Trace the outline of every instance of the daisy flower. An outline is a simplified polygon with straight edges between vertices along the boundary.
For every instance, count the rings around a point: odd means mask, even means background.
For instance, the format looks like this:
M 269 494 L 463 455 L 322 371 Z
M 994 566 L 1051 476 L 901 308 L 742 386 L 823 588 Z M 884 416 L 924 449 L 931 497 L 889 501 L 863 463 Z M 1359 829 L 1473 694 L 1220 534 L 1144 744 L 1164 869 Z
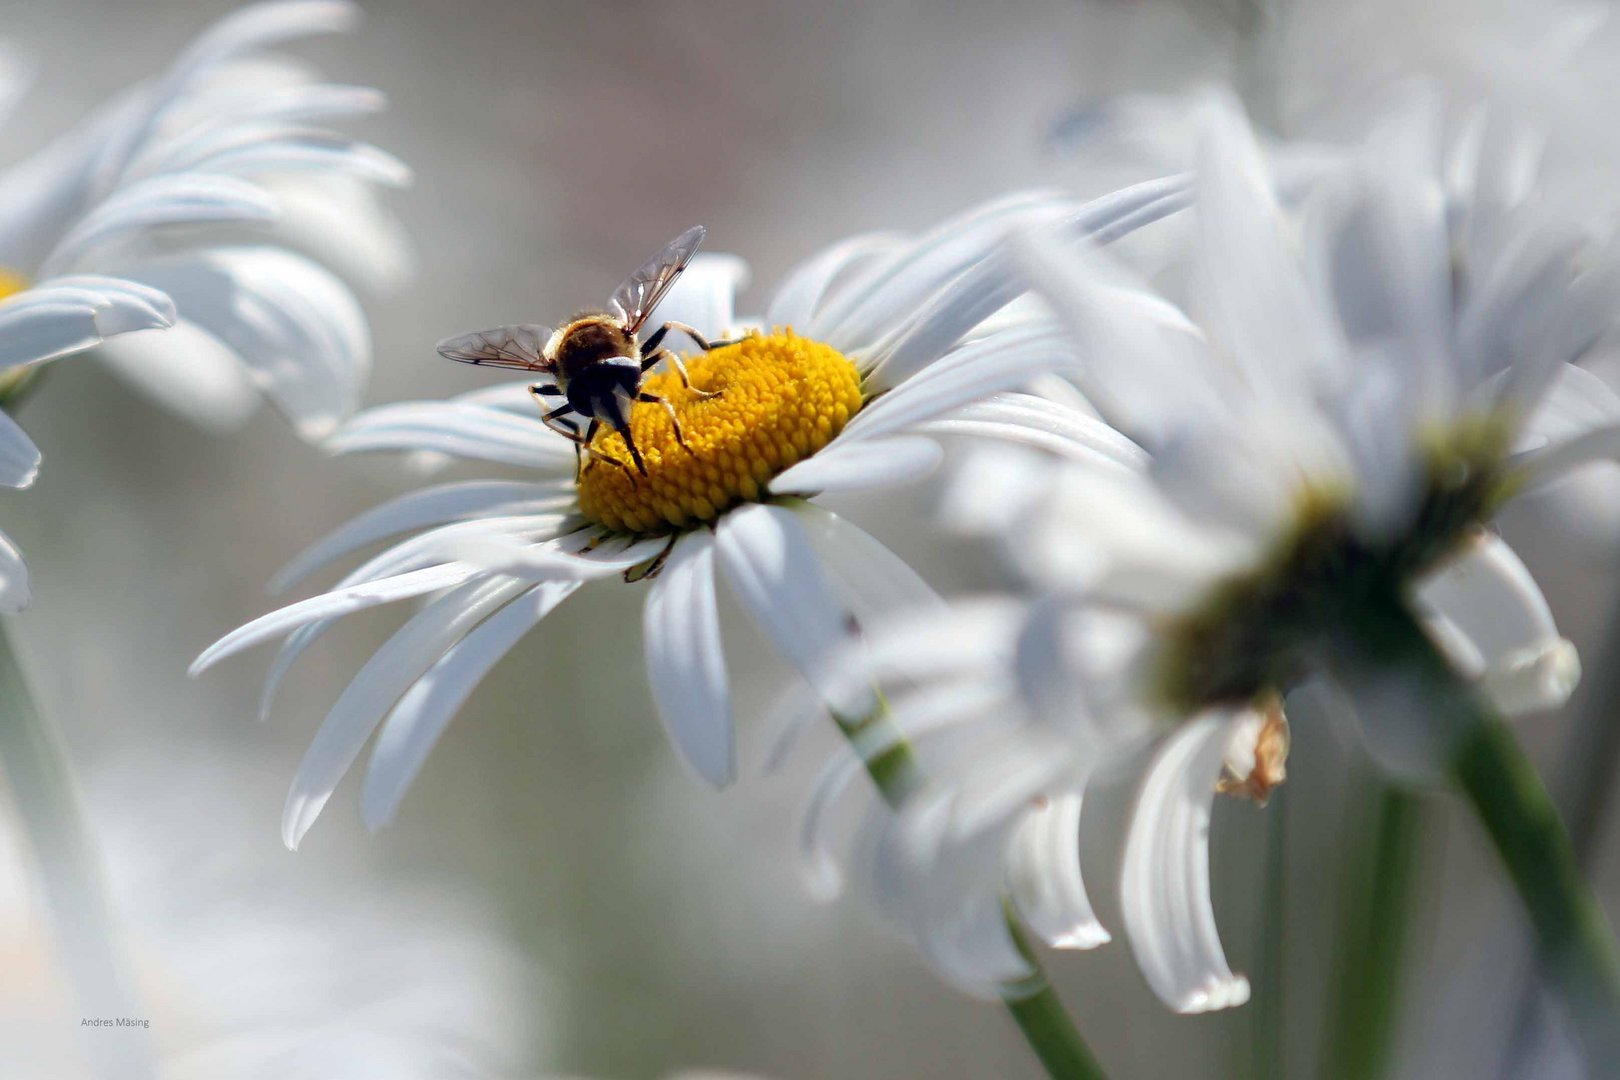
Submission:
M 898 816 L 882 815 L 862 835 L 859 862 L 881 902 L 955 981 L 982 989 L 1027 968 L 1000 910 L 1005 889 L 1031 927 L 1056 946 L 1087 948 L 1109 940 L 1091 907 L 1079 866 L 1078 827 L 1087 780 L 1154 747 L 1139 789 L 1121 866 L 1122 920 L 1148 984 L 1170 1008 L 1191 1013 L 1244 1002 L 1249 984 L 1226 963 L 1210 901 L 1207 836 L 1218 790 L 1261 800 L 1285 775 L 1288 732 L 1283 697 L 1308 683 L 1347 689 L 1370 750 L 1408 778 L 1458 777 L 1524 888 L 1521 857 L 1548 860 L 1537 880 L 1562 875 L 1556 827 L 1503 840 L 1508 814 L 1487 804 L 1525 783 L 1481 709 L 1510 715 L 1562 704 L 1578 678 L 1578 663 L 1529 572 L 1489 523 L 1510 498 L 1620 448 L 1620 399 L 1575 362 L 1613 330 L 1616 263 L 1602 238 L 1573 232 L 1528 204 L 1505 216 L 1456 197 L 1483 162 L 1480 142 L 1444 157 L 1432 113 L 1403 112 L 1285 211 L 1246 123 L 1233 107 L 1208 105 L 1185 249 L 1155 290 L 1089 248 L 1031 234 L 1022 241 L 1028 277 L 1072 330 L 1078 384 L 1105 417 L 1153 454 L 1145 470 L 1049 469 L 1006 526 L 1042 599 L 987 601 L 876 633 L 828 693 L 903 675 L 889 734 L 855 748 L 870 760 L 909 740 L 929 777 Z M 856 762 L 829 771 L 805 828 L 813 866 L 826 866 L 825 812 Z
M 0 174 L 0 404 L 14 399 L 47 361 L 88 350 L 151 397 L 214 430 L 238 425 L 266 395 L 312 440 L 330 433 L 358 404 L 370 362 L 369 328 L 351 290 L 321 265 L 268 239 L 225 243 L 222 229 L 270 229 L 282 218 L 282 205 L 270 185 L 297 186 L 295 222 L 316 214 L 325 187 L 352 199 L 355 186 L 398 185 L 409 177 L 401 163 L 373 147 L 333 134 L 317 124 L 376 111 L 382 104 L 375 90 L 314 82 L 301 68 L 266 51 L 290 39 L 349 29 L 358 15 L 352 4 L 319 0 L 295 0 L 243 8 L 202 34 L 164 75 L 114 98 L 78 127 Z M 40 452 L 16 423 L 0 412 L 0 484 L 21 489 L 32 483 L 40 463 Z M 26 571 L 18 550 L 0 535 L 0 611 L 16 611 L 29 599 Z M 25 75 L 16 65 L 0 71 L 7 104 L 20 92 Z M 350 238 L 377 231 L 362 218 Z
M 746 271 L 735 257 L 697 257 L 657 313 L 737 342 L 686 359 L 693 394 L 674 372 L 650 376 L 644 387 L 669 404 L 635 404 L 628 425 L 647 472 L 638 474 L 619 433 L 597 434 L 576 484 L 576 446 L 543 424 L 525 381 L 444 401 L 388 405 L 358 414 L 330 442 L 337 452 L 393 450 L 478 459 L 528 468 L 529 480 L 456 483 L 415 492 L 363 515 L 297 558 L 274 584 L 284 587 L 332 560 L 401 531 L 426 530 L 372 557 L 330 591 L 269 614 L 226 636 L 199 656 L 194 672 L 257 643 L 287 637 L 271 673 L 264 704 L 291 662 L 342 615 L 381 604 L 436 594 L 364 667 L 332 709 L 297 773 L 282 820 L 284 842 L 295 847 L 375 730 L 381 729 L 362 792 L 363 816 L 373 828 L 388 821 L 434 742 L 478 681 L 525 633 L 588 580 L 649 578 L 643 621 L 648 681 L 667 733 L 693 771 L 712 785 L 728 784 L 736 768 L 730 696 L 716 605 L 716 577 L 721 575 L 766 637 L 815 686 L 826 681 L 826 659 L 862 613 L 932 595 L 912 570 L 868 534 L 813 502 L 819 494 L 878 489 L 914 480 L 934 469 L 942 453 L 936 437 L 957 432 L 1040 442 L 1079 457 L 1108 460 L 1133 449 L 1099 423 L 1059 415 L 1035 398 L 1007 391 L 1066 356 L 1059 328 L 1040 315 L 985 320 L 1020 293 L 1003 239 L 1014 223 L 1107 235 L 1179 206 L 1185 183 L 1153 183 L 1082 206 L 1047 195 L 1018 195 L 981 207 L 920 237 L 864 236 L 840 243 L 800 265 L 777 290 L 759 327 L 737 325 L 732 298 Z M 870 688 L 827 698 L 837 716 L 858 717 L 868 708 Z M 528 330 L 528 350 L 544 340 Z

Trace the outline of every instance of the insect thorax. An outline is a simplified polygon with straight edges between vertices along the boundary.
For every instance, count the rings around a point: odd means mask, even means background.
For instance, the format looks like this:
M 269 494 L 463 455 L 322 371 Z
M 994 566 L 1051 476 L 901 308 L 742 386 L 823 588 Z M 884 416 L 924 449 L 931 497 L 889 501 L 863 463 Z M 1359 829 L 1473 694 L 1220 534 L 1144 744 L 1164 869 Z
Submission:
M 639 358 L 638 340 L 621 326 L 612 315 L 589 313 L 572 320 L 557 332 L 552 357 L 559 383 L 563 385 L 599 361 L 619 357 Z

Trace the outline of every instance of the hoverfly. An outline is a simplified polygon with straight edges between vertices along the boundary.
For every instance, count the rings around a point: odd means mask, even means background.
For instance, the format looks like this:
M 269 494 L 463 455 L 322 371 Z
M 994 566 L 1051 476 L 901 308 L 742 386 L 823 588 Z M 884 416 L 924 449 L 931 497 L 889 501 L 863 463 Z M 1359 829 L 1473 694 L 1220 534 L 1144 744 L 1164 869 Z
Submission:
M 642 342 L 638 333 L 700 247 L 706 231 L 699 225 L 680 234 L 629 276 L 611 295 L 609 312 L 586 311 L 555 329 L 535 324 L 504 326 L 448 338 L 436 347 L 441 355 L 457 362 L 543 373 L 552 381 L 528 387 L 542 410 L 542 421 L 576 445 L 576 481 L 584 465 L 584 451 L 626 470 L 625 463 L 592 447 L 593 440 L 603 422 L 622 436 L 637 471 L 644 477 L 648 474 L 629 427 L 631 405 L 637 401 L 661 404 L 670 417 L 677 443 L 686 446 L 673 403 L 641 388 L 647 371 L 664 359 L 670 361 L 685 388 L 705 398 L 719 394 L 694 388 L 681 357 L 661 345 L 670 330 L 682 332 L 706 352 L 729 342 L 711 342 L 696 329 L 680 322 L 666 322 Z M 544 398 L 565 397 L 566 403 L 551 409 Z M 572 413 L 588 422 L 582 435 L 579 422 Z

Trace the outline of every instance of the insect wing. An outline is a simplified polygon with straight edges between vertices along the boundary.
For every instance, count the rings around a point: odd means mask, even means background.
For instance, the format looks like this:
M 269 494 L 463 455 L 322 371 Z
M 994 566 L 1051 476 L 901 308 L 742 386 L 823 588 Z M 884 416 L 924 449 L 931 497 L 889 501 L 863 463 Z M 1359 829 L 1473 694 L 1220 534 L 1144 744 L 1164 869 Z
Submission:
M 631 333 L 637 332 L 697 252 L 706 234 L 704 227 L 695 226 L 679 235 L 633 273 L 613 294 L 611 302 Z
M 473 332 L 446 339 L 438 344 L 437 351 L 447 359 L 472 365 L 533 371 L 550 369 L 543 352 L 545 344 L 552 332 L 550 328 L 534 324 L 520 324 Z

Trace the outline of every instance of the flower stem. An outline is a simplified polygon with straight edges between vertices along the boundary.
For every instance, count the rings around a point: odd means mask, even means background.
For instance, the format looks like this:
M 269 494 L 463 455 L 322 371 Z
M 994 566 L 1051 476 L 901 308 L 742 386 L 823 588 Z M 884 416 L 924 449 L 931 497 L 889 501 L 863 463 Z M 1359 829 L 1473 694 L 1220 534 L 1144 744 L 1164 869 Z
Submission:
M 1361 849 L 1353 854 L 1345 890 L 1347 897 L 1340 921 L 1334 1018 L 1324 1075 L 1340 1080 L 1375 1080 L 1388 1074 L 1396 1032 L 1403 957 L 1416 882 L 1417 857 L 1421 849 L 1421 803 L 1415 794 L 1371 777 L 1359 802 L 1364 808 L 1359 829 Z
M 1511 733 L 1497 718 L 1487 717 L 1461 748 L 1454 773 L 1505 863 L 1535 926 L 1543 972 L 1561 999 L 1586 1054 L 1593 1075 L 1610 1075 L 1620 1064 L 1620 960 L 1612 930 L 1596 898 L 1581 875 L 1572 845 L 1548 793 Z
M 1422 720 L 1440 734 L 1452 778 L 1471 803 L 1517 889 L 1535 931 L 1543 975 L 1562 1004 L 1593 1075 L 1613 1075 L 1620 1066 L 1620 950 L 1597 899 L 1581 875 L 1573 845 L 1540 778 L 1495 710 L 1472 686 L 1460 679 L 1404 605 L 1393 601 L 1381 606 L 1358 631 L 1365 657 L 1382 660 L 1396 676 L 1406 679 L 1429 712 Z
M 1010 898 L 1002 898 L 1008 932 L 1030 969 L 1028 975 L 1001 986 L 1001 999 L 1049 1076 L 1057 1080 L 1106 1080 L 1106 1074 L 1091 1053 L 1049 981 L 1038 956 L 1023 931 Z M 841 733 L 853 744 L 884 801 L 897 810 L 924 779 L 922 769 L 909 742 L 896 727 L 885 699 L 879 693 L 872 708 L 862 717 L 832 716 Z M 884 749 L 872 755 L 861 753 L 863 743 L 881 745 Z
M 89 830 L 83 818 L 63 749 L 36 709 L 4 627 L 0 623 L 0 765 L 24 829 L 37 857 L 43 890 L 63 962 L 86 1017 L 139 1017 L 114 941 L 113 927 Z M 138 1039 L 90 1040 L 87 1045 L 94 1057 L 97 1075 L 105 1077 L 148 1077 L 156 1074 L 147 1045 Z

